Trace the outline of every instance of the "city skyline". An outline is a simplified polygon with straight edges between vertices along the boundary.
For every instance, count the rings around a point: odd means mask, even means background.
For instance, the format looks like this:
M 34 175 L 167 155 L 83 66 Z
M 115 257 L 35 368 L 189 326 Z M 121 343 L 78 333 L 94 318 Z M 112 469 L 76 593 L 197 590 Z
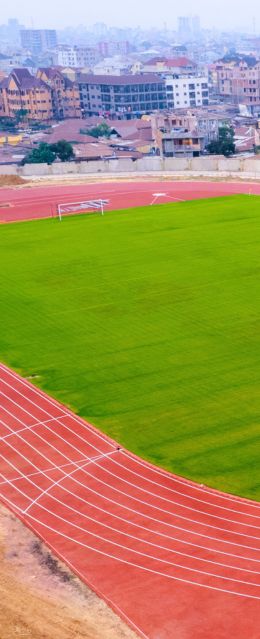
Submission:
M 189 16 L 196 14 L 200 16 L 202 27 L 207 28 L 216 28 L 222 30 L 240 29 L 252 33 L 260 28 L 260 20 L 258 16 L 258 5 L 257 0 L 249 0 L 245 11 L 245 6 L 232 0 L 227 7 L 226 0 L 219 0 L 218 6 L 209 7 L 205 0 L 198 0 L 195 8 L 192 0 L 184 0 L 180 9 L 173 10 L 170 0 L 163 0 L 163 2 L 151 4 L 147 2 L 141 5 L 137 0 L 132 0 L 129 10 L 121 11 L 116 0 L 112 0 L 109 4 L 103 2 L 93 5 L 87 9 L 82 0 L 75 0 L 73 5 L 67 0 L 63 0 L 62 12 L 59 5 L 55 6 L 50 0 L 36 7 L 34 0 L 25 0 L 21 6 L 20 0 L 12 0 L 7 6 L 2 8 L 1 15 L 1 22 L 7 22 L 9 18 L 16 18 L 28 28 L 51 28 L 62 29 L 70 26 L 75 27 L 81 24 L 87 27 L 99 22 L 103 22 L 110 26 L 125 28 L 139 26 L 143 29 L 166 27 L 172 30 L 177 29 L 178 15 Z

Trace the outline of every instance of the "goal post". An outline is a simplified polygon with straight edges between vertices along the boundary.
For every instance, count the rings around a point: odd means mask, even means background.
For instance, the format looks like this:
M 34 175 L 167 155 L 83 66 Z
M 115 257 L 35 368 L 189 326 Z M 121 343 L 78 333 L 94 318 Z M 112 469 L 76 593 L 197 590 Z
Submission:
M 62 219 L 62 215 L 77 212 L 81 212 L 92 213 L 99 212 L 104 216 L 105 205 L 109 204 L 109 200 L 103 199 L 94 199 L 92 200 L 87 200 L 69 203 L 57 204 L 57 212 L 60 222 Z

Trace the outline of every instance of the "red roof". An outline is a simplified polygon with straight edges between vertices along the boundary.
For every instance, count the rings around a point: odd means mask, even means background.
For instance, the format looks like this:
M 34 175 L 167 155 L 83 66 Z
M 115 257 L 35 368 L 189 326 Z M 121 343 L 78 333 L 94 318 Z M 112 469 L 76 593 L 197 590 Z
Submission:
M 184 56 L 173 58 L 155 57 L 153 58 L 146 63 L 146 65 L 153 66 L 157 64 L 157 63 L 161 63 L 165 66 L 176 67 L 197 67 L 196 63 L 192 60 Z

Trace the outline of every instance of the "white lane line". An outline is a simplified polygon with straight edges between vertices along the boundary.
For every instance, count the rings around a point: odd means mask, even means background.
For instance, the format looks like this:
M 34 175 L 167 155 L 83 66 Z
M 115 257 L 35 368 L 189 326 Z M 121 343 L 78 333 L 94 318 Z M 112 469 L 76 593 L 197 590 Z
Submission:
M 112 531 L 143 544 L 152 546 L 158 549 L 199 561 L 234 570 L 260 575 L 260 572 L 241 567 L 230 565 L 196 556 L 172 549 L 136 536 L 118 529 L 90 516 L 85 514 L 81 511 L 70 506 L 65 502 L 50 494 L 48 494 L 51 499 L 75 513 L 76 515 L 93 522 L 98 525 L 107 528 Z M 56 482 L 52 484 L 45 490 L 40 493 L 34 500 L 21 490 L 17 489 L 20 493 L 32 502 L 22 511 L 25 515 L 32 506 L 36 504 L 39 500 L 53 488 L 69 477 L 79 469 L 75 468 L 71 473 L 65 475 Z M 2 458 L 8 464 L 14 468 L 17 468 L 4 455 L 0 454 Z M 38 489 L 39 485 L 29 479 L 29 483 Z M 73 492 L 64 490 L 77 499 L 78 496 Z M 152 531 L 141 526 L 136 526 L 142 529 L 146 530 L 151 533 Z M 93 460 L 84 463 L 84 466 L 90 464 Z M 112 451 L 106 454 L 110 455 L 118 451 Z M 23 479 L 28 479 L 28 476 L 23 475 Z M 86 504 L 90 503 L 86 500 L 82 500 Z M 12 484 L 12 480 L 7 480 L 7 482 Z M 98 509 L 105 513 L 104 509 Z M 160 537 L 160 532 L 156 534 Z M 11 443 L 9 447 L 13 448 Z M 25 460 L 25 462 L 27 457 L 23 456 Z M 88 532 L 86 528 L 84 532 Z M 214 554 L 218 554 L 217 550 Z M 127 522 L 131 525 L 131 522 Z
M 255 502 L 226 494 L 216 491 L 212 488 L 197 485 L 194 483 L 190 483 L 183 478 L 180 478 L 162 469 L 157 468 L 148 462 L 146 462 L 137 457 L 130 452 L 124 449 L 124 453 L 130 460 L 130 461 L 144 468 L 154 474 L 159 475 L 166 479 L 170 480 L 173 482 L 202 493 L 203 494 L 207 494 L 213 497 L 230 501 L 238 505 L 244 506 L 250 508 L 254 508 L 260 511 L 260 504 Z M 215 507 L 215 502 L 205 502 Z M 243 513 L 247 516 L 250 514 L 245 512 Z M 185 494 L 185 498 L 189 496 Z M 190 497 L 194 500 L 196 498 Z M 229 510 L 233 509 L 226 509 Z
M 28 517 L 39 525 L 41 529 L 43 527 L 57 535 L 70 541 L 74 544 L 76 544 L 88 549 L 98 554 L 109 558 L 124 564 L 160 576 L 179 582 L 208 589 L 209 590 L 218 591 L 227 594 L 256 600 L 260 600 L 260 597 L 219 588 L 209 585 L 180 578 L 157 571 L 153 569 L 142 566 L 115 556 L 95 548 L 69 536 L 54 528 L 34 517 L 29 512 Z M 8 498 L 3 498 L 16 512 L 20 512 L 21 519 L 23 518 L 22 511 L 22 509 L 17 506 Z M 48 545 L 48 537 L 45 537 L 39 532 L 39 533 Z M 54 552 L 57 553 L 55 548 L 53 545 Z M 65 564 L 67 561 L 65 557 Z M 36 533 L 38 532 L 35 528 Z M 24 519 L 26 522 L 26 517 Z M 76 565 L 75 568 L 77 572 Z M 58 548 L 57 551 L 59 553 Z
M 80 469 L 78 466 L 69 473 L 66 473 L 58 480 L 54 482 L 47 488 L 38 495 L 27 507 L 23 512 L 23 514 L 27 514 L 30 508 L 34 506 L 41 499 L 47 494 L 48 494 L 50 490 L 57 486 L 63 481 L 69 478 L 76 472 Z M 114 450 L 89 459 L 89 460 L 80 466 L 81 471 L 85 466 L 90 465 L 94 461 L 102 459 L 118 451 Z M 60 500 L 58 500 L 52 496 L 51 496 L 55 501 L 59 501 L 60 505 L 65 503 Z M 79 515 L 82 514 L 78 511 L 74 511 Z
M 42 400 L 50 404 L 51 407 L 59 408 L 61 410 L 59 403 L 55 401 L 46 394 L 38 389 L 28 382 L 26 382 L 19 376 L 10 371 L 11 370 L 1 364 L 0 365 L 0 370 L 2 370 L 17 382 L 36 395 Z M 104 442 L 113 446 L 113 444 L 110 439 L 111 438 L 106 437 L 96 429 L 86 422 L 80 419 L 75 416 L 76 420 L 81 424 L 83 423 L 88 430 L 99 439 L 100 439 Z M 9 386 L 14 390 L 19 391 L 14 387 L 9 384 L 3 379 L 1 377 L 1 381 Z M 20 393 L 24 399 L 28 401 L 28 397 Z M 40 408 L 38 404 L 34 404 L 38 409 Z M 50 416 L 51 416 L 49 412 L 44 411 Z M 72 415 L 74 413 L 69 413 Z M 65 411 L 65 407 L 63 410 Z
M 72 491 L 68 490 L 62 486 L 60 486 L 60 488 L 74 497 L 79 500 L 86 504 L 90 504 L 91 506 L 91 503 L 86 500 L 84 500 L 76 494 L 71 492 Z M 9 465 L 16 469 L 19 473 L 19 470 L 8 460 L 2 455 L 1 455 Z M 20 457 L 21 457 L 27 462 L 31 461 L 26 457 L 26 456 L 21 453 L 19 453 Z M 86 486 L 80 482 L 71 477 L 71 479 L 81 486 L 83 486 L 86 490 Z M 17 452 L 14 446 L 9 442 L 7 442 L 7 444 L 10 448 L 16 452 Z M 39 486 L 32 481 L 28 480 L 31 484 L 37 487 L 38 490 Z M 87 487 L 87 489 L 99 496 L 101 496 L 97 492 L 92 490 Z M 252 561 L 259 562 L 260 560 L 254 560 L 256 559 L 251 560 L 248 558 L 246 558 L 247 560 Z M 103 509 L 98 509 L 104 512 L 108 512 Z M 228 554 L 228 556 L 235 556 L 227 553 L 225 553 L 223 554 Z M 216 555 L 219 551 L 213 551 Z M 23 475 L 24 478 L 27 479 L 27 476 Z M 44 471 L 41 475 L 45 475 Z M 66 475 L 67 474 L 63 471 L 64 475 Z M 10 483 L 10 480 L 7 480 L 8 483 Z M 17 488 L 18 492 L 22 492 L 18 489 Z M 132 512 L 136 512 L 138 511 L 133 511 L 131 508 Z M 152 531 L 148 529 L 149 532 L 153 532 Z M 112 502 L 114 501 L 112 500 L 108 500 Z M 211 549 L 207 549 L 208 552 Z M 27 496 L 30 500 L 32 499 Z M 37 468 L 35 465 L 33 467 Z M 118 506 L 117 502 L 113 502 L 116 503 Z M 80 511 L 76 511 L 77 513 Z M 111 513 L 107 513 L 110 514 L 111 516 Z M 63 504 L 63 502 L 60 503 Z M 141 528 L 143 528 L 142 525 Z M 137 513 L 140 514 L 142 513 Z M 127 520 L 122 520 L 125 521 Z M 162 523 L 164 522 L 159 522 Z M 230 543 L 232 542 L 227 542 Z
M 130 473 L 136 476 L 140 479 L 140 477 L 145 481 L 165 490 L 171 493 L 179 495 L 182 497 L 216 508 L 237 514 L 256 519 L 260 519 L 260 515 L 255 515 L 234 509 L 223 506 L 204 500 L 188 495 L 182 492 L 175 489 L 170 488 L 152 480 L 148 478 L 144 475 L 141 475 L 133 470 L 127 466 L 123 466 L 119 461 L 114 460 L 114 463 L 118 466 L 124 469 L 125 472 Z M 122 454 L 129 459 L 133 460 L 123 448 L 122 450 Z M 173 503 L 179 503 L 169 500 Z M 227 519 L 228 522 L 233 520 Z M 182 506 L 188 508 L 188 506 Z M 199 510 L 198 512 L 204 512 Z M 238 522 L 239 524 L 242 522 Z
M 45 421 L 40 421 L 36 422 L 31 425 L 25 426 L 23 428 L 16 431 L 12 430 L 12 432 L 0 437 L 0 441 L 3 441 L 22 432 L 29 431 L 38 426 L 43 426 L 51 422 L 66 416 L 70 416 L 70 413 L 66 413 L 60 417 L 54 417 L 49 419 Z M 0 390 L 0 394 L 2 394 L 1 392 Z M 5 410 L 4 407 L 3 410 Z
M 67 463 L 60 466 L 53 465 L 49 467 L 42 470 L 35 471 L 32 473 L 28 473 L 25 477 L 31 477 L 35 476 L 40 475 L 45 472 L 45 473 L 53 471 L 58 471 L 62 469 L 72 465 L 72 461 L 71 463 L 67 462 Z M 21 475 L 20 476 L 9 478 L 11 482 L 16 482 L 21 480 L 25 478 Z M 75 463 L 79 464 L 84 463 L 86 458 L 82 458 L 84 459 L 75 460 L 77 461 Z M 6 480 L 0 482 L 0 486 L 6 483 Z M 16 449 L 15 449 L 17 454 L 18 450 Z
M 128 455 L 131 460 L 140 465 L 151 472 L 161 475 L 165 478 L 199 492 L 208 494 L 213 497 L 214 497 L 252 508 L 260 509 L 260 505 L 251 501 L 242 500 L 238 497 L 234 497 L 221 493 L 217 493 L 212 489 L 205 487 L 201 488 L 200 486 L 193 483 L 190 483 L 183 478 L 178 478 L 177 476 L 173 476 L 168 472 L 161 469 L 157 469 L 153 466 L 148 464 L 125 451 L 125 454 Z M 22 378 L 12 372 L 6 367 L 0 364 L 0 368 L 7 374 L 42 399 L 49 402 L 52 407 L 60 407 L 57 403 L 35 387 L 22 379 Z M 72 419 L 79 423 L 81 426 L 104 441 L 110 441 L 106 438 L 87 422 L 79 418 L 72 413 L 69 413 Z M 8 384 L 13 390 L 17 390 L 15 388 Z M 20 394 L 26 399 L 27 399 L 26 395 Z M 211 505 L 215 505 L 213 502 Z
M 228 522 L 241 527 L 242 526 L 246 528 L 252 528 L 259 531 L 259 526 L 231 519 L 218 515 L 212 514 L 190 506 L 180 503 L 157 494 L 150 491 L 137 484 L 135 484 L 114 473 L 106 468 L 106 472 L 114 478 L 118 479 L 131 487 L 163 502 L 163 501 L 180 508 L 181 509 L 187 510 L 219 520 L 222 522 Z M 74 435 L 74 439 L 77 437 L 82 440 L 85 444 L 89 445 L 88 441 L 70 429 L 67 425 L 63 425 L 59 417 L 55 420 Z M 62 438 L 64 442 L 80 454 L 80 449 L 67 441 L 60 435 L 56 435 L 61 438 Z M 20 406 L 13 399 L 9 399 L 7 395 L 1 392 L 0 394 L 7 398 L 12 403 L 16 406 Z M 198 524 L 206 525 L 205 523 L 201 521 L 191 520 Z M 25 409 L 22 410 L 31 417 L 33 417 L 31 413 Z M 188 519 L 181 514 L 177 515 L 181 518 Z M 233 531 L 233 534 L 242 534 L 235 531 Z M 47 425 L 47 429 L 51 430 Z M 124 467 L 119 464 L 124 470 Z M 211 527 L 211 524 L 206 524 Z M 245 534 L 245 536 L 251 536 L 246 534 Z M 226 530 L 224 527 L 222 530 Z M 218 528 L 217 526 L 213 526 L 214 527 Z M 258 537 L 251 537 L 254 538 Z
M 256 583 L 242 580 L 201 570 L 164 559 L 160 558 L 124 545 L 109 539 L 103 536 L 93 532 L 78 525 L 69 520 L 39 503 L 38 502 L 38 507 L 61 521 L 66 524 L 97 539 L 102 542 L 115 546 L 128 552 L 133 553 L 159 563 L 166 564 L 169 566 L 206 576 L 213 577 L 218 579 L 254 587 L 260 587 L 260 583 Z M 15 489 L 28 499 L 28 497 L 25 493 L 16 487 Z M 22 514 L 30 516 L 29 511 L 22 511 Z M 30 481 L 31 485 L 35 485 L 34 482 Z M 140 543 L 140 538 L 136 540 Z M 154 546 L 158 549 L 160 546 Z M 93 523 L 97 523 L 95 519 Z M 125 535 L 130 538 L 132 536 Z M 60 503 L 64 506 L 63 502 Z M 79 514 L 76 510 L 77 515 Z M 33 503 L 29 505 L 33 505 Z
M 248 538 L 256 540 L 259 540 L 260 538 L 252 535 L 248 535 L 247 533 L 243 533 L 231 530 L 211 524 L 189 518 L 183 515 L 178 514 L 178 515 L 172 512 L 150 503 L 133 496 L 108 484 L 102 480 L 94 476 L 85 469 L 83 472 L 98 481 L 107 486 L 110 490 L 112 489 L 117 492 L 129 498 L 139 502 L 151 508 L 151 507 L 155 509 L 175 517 L 197 524 L 201 526 L 205 526 L 208 528 L 219 530 L 229 533 L 233 535 L 237 535 L 241 537 Z M 72 461 L 65 454 L 60 452 L 56 447 L 49 443 L 48 445 L 56 450 L 60 454 L 69 461 Z M 102 469 L 107 473 L 113 476 L 120 481 L 123 479 L 106 469 Z M 72 448 L 76 450 L 79 455 L 82 451 L 77 448 L 71 444 L 69 444 Z M 122 480 L 129 484 L 135 488 L 137 487 L 126 480 Z M 58 435 L 67 445 L 69 443 L 65 439 Z M 144 489 L 140 489 L 149 494 L 149 495 L 153 495 Z M 42 439 L 44 439 L 37 433 L 34 434 Z M 97 462 L 94 462 L 94 466 L 95 465 L 100 468 Z M 13 416 L 10 412 L 5 409 L 7 413 L 8 412 Z M 221 521 L 225 520 L 218 517 Z M 62 423 L 59 419 L 59 422 L 62 426 Z M 17 436 L 23 439 L 21 435 Z M 239 522 L 233 522 L 239 525 Z M 102 453 L 102 451 L 98 451 L 98 453 Z M 47 425 L 45 428 L 49 428 Z M 72 431 L 74 435 L 74 431 Z M 47 444 L 46 440 L 44 440 Z

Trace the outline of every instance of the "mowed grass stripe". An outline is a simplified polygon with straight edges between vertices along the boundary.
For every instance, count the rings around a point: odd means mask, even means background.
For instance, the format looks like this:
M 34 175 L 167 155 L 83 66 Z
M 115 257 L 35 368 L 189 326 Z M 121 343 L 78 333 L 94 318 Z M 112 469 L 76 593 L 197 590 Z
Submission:
M 237 196 L 227 198 L 189 202 L 121 211 L 99 215 L 64 218 L 62 222 L 47 220 L 2 226 L 0 233 L 0 358 L 25 376 L 37 374 L 37 384 L 136 453 L 175 472 L 215 487 L 258 499 L 260 495 L 259 464 L 260 433 L 259 418 L 259 277 L 260 271 L 259 248 L 259 198 L 252 196 Z

